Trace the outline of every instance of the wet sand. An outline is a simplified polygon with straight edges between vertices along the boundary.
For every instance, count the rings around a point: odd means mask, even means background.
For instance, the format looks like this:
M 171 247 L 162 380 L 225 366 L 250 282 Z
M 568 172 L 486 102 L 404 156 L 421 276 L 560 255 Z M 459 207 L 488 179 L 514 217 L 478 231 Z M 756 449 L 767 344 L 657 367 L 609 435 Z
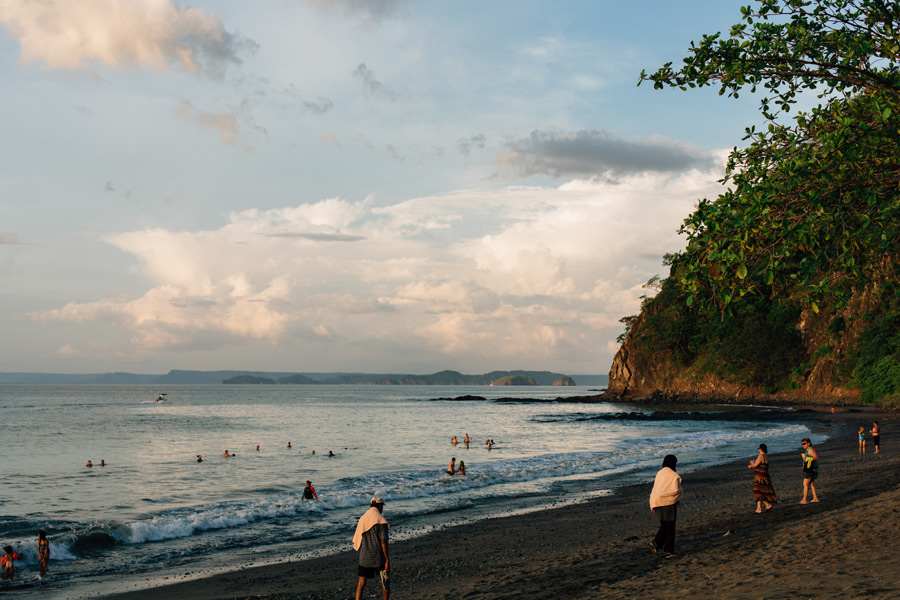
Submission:
M 618 598 L 648 597 L 672 599 L 706 596 L 728 598 L 900 598 L 900 576 L 890 538 L 900 523 L 900 420 L 894 416 L 853 409 L 833 415 L 822 410 L 820 418 L 847 424 L 837 436 L 816 448 L 820 455 L 819 504 L 798 505 L 803 490 L 798 449 L 788 453 L 770 454 L 770 471 L 779 501 L 770 513 L 756 514 L 752 490 L 753 475 L 746 462 L 724 464 L 683 475 L 684 495 L 679 511 L 676 538 L 676 558 L 662 559 L 651 553 L 648 545 L 658 526 L 647 505 L 651 483 L 622 488 L 613 495 L 585 503 L 516 516 L 498 518 L 441 530 L 418 538 L 391 544 L 393 598 Z M 332 556 L 255 568 L 107 597 L 123 600 L 266 598 L 270 600 L 354 598 L 357 554 L 349 551 Z M 867 456 L 858 457 L 856 430 L 860 424 L 869 429 L 874 418 L 882 425 L 882 454 L 872 455 L 871 439 Z M 364 598 L 382 598 L 375 580 L 369 581 Z M 353 525 L 348 523 L 348 548 Z M 384 514 L 391 519 L 389 503 Z

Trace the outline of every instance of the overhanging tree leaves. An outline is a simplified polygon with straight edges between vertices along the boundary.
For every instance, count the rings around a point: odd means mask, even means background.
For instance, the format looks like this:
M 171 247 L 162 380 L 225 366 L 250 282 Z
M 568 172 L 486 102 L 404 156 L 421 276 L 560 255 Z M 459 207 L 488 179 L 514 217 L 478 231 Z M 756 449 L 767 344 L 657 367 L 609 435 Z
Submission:
M 688 305 L 703 304 L 730 313 L 731 304 L 746 294 L 774 295 L 799 292 L 816 312 L 823 301 L 844 302 L 853 288 L 870 280 L 889 263 L 900 238 L 900 3 L 877 0 L 764 0 L 743 8 L 741 22 L 733 27 L 727 39 L 718 34 L 703 37 L 676 71 L 669 62 L 653 74 L 641 73 L 641 81 L 652 81 L 655 88 L 720 85 L 720 94 L 736 97 L 743 89 L 766 92 L 760 107 L 769 124 L 764 130 L 747 129 L 748 148 L 733 150 L 727 165 L 727 191 L 714 201 L 704 199 L 680 229 L 688 238 L 687 249 L 671 258 L 672 274 L 680 284 Z M 780 122 L 807 90 L 817 90 L 822 104 L 784 123 Z

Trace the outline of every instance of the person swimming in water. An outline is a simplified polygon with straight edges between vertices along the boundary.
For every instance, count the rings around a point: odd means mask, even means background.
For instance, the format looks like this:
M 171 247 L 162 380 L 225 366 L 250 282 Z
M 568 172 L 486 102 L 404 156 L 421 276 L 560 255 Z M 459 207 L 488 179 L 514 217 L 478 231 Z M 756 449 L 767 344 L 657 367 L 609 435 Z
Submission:
M 222 457 L 233 457 L 234 455 L 235 454 L 230 454 L 228 450 L 227 449 L 223 452 Z
M 329 457 L 333 457 L 335 456 L 333 452 L 330 450 L 329 449 L 328 456 Z
M 457 470 L 457 474 L 465 476 L 466 474 L 466 467 L 464 461 L 460 460 L 459 465 Z
M 89 459 L 86 465 L 86 468 L 92 468 L 93 466 L 91 459 L 90 461 Z
M 452 475 L 454 475 L 456 471 L 455 466 L 456 458 L 452 457 L 447 469 L 447 474 Z
M 19 555 L 13 551 L 12 546 L 4 546 L 4 553 L 0 559 L 0 567 L 2 567 L 2 573 L 5 578 L 10 578 L 14 575 L 15 571 L 14 561 L 19 559 Z
M 197 455 L 197 461 L 195 461 L 199 463 L 203 462 L 202 456 L 201 455 Z
M 258 451 L 260 451 L 260 445 L 256 445 L 256 446 L 255 450 Z
M 451 444 L 455 446 L 456 445 L 459 443 L 456 435 L 454 435 L 451 440 Z
M 105 467 L 106 465 L 105 460 L 103 459 L 101 459 L 99 466 L 101 467 Z

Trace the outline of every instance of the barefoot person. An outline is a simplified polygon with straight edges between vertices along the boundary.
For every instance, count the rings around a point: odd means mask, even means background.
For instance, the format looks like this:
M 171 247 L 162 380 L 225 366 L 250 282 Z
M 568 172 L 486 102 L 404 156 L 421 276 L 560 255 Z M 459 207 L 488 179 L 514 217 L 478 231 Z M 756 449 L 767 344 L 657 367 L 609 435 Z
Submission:
M 682 492 L 682 479 L 676 472 L 677 458 L 673 455 L 667 455 L 664 459 L 662 469 L 657 473 L 650 497 L 650 503 L 651 513 L 657 515 L 660 521 L 660 527 L 654 539 L 650 542 L 652 553 L 657 554 L 661 548 L 665 551 L 666 558 L 674 557 L 675 526 L 677 513 L 677 508 Z
M 871 430 L 874 448 L 875 448 L 875 454 L 880 452 L 879 445 L 880 447 L 880 442 L 879 427 L 877 421 L 873 421 L 873 427 Z
M 754 476 L 753 493 L 757 503 L 756 513 L 763 513 L 762 506 L 764 504 L 766 513 L 774 507 L 772 506 L 776 501 L 776 496 L 769 476 L 768 467 L 767 448 L 766 444 L 760 444 L 758 450 L 758 455 L 755 460 L 751 461 L 747 468 L 754 469 Z
M 802 438 L 801 445 L 804 451 L 801 455 L 803 462 L 803 497 L 799 504 L 808 504 L 807 497 L 810 490 L 812 493 L 812 498 L 811 502 L 815 503 L 819 502 L 814 483 L 818 474 L 818 455 L 811 445 L 810 438 Z
M 370 502 L 370 508 L 359 520 L 353 539 L 353 549 L 359 551 L 358 582 L 355 599 L 360 600 L 367 579 L 378 576 L 382 587 L 384 600 L 389 600 L 389 575 L 390 569 L 388 545 L 388 523 L 382 514 L 384 503 L 381 497 L 375 495 Z
M 858 430 L 859 442 L 859 454 L 863 455 L 866 454 L 866 438 L 865 429 L 862 425 Z
M 37 546 L 39 562 L 39 566 L 41 574 L 45 573 L 48 569 L 48 563 L 50 556 L 49 541 L 47 540 L 45 531 L 39 531 Z

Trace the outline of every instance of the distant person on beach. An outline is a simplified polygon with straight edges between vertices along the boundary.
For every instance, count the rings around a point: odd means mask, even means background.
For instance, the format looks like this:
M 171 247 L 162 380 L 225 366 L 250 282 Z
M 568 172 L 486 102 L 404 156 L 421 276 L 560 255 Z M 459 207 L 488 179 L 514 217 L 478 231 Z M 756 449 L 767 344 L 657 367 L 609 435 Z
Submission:
M 456 435 L 454 435 L 451 440 L 451 444 L 455 446 L 456 445 L 459 443 Z
M 776 497 L 774 489 L 771 483 L 770 476 L 768 470 L 767 446 L 764 443 L 759 445 L 757 458 L 749 463 L 748 468 L 754 469 L 754 476 L 753 493 L 757 503 L 756 513 L 763 513 L 762 505 L 765 505 L 765 511 L 767 512 L 771 510 L 776 502 Z
M 304 500 L 312 500 L 314 497 L 317 501 L 319 500 L 315 490 L 311 485 L 311 481 L 307 480 L 303 492 L 303 496 Z
M 37 546 L 40 569 L 42 574 L 46 572 L 48 568 L 48 563 L 50 555 L 49 542 L 46 537 L 46 531 L 39 531 Z
M 865 448 L 866 444 L 865 427 L 861 426 L 858 431 L 859 439 L 859 454 L 864 455 L 866 452 Z
M 367 579 L 379 576 L 383 592 L 383 600 L 389 600 L 389 577 L 390 569 L 388 545 L 388 523 L 382 514 L 384 503 L 381 497 L 376 496 L 371 499 L 369 510 L 359 519 L 353 539 L 353 549 L 359 551 L 359 562 L 358 571 L 359 579 L 355 599 L 360 600 Z
M 819 502 L 814 483 L 818 475 L 818 455 L 811 445 L 810 438 L 802 438 L 801 445 L 804 451 L 801 455 L 803 462 L 803 497 L 799 504 L 808 504 L 807 497 L 810 489 L 812 493 L 812 498 L 811 502 L 815 503 Z
M 13 551 L 12 546 L 4 546 L 4 553 L 0 559 L 0 567 L 2 567 L 2 573 L 5 578 L 11 578 L 15 572 L 15 568 L 14 561 L 19 559 L 19 555 Z
M 874 448 L 875 448 L 875 454 L 881 452 L 879 448 L 880 444 L 879 427 L 877 421 L 874 421 L 872 430 L 871 430 Z
M 682 479 L 676 472 L 677 457 L 673 455 L 667 455 L 664 459 L 662 469 L 657 473 L 650 497 L 650 503 L 651 513 L 657 515 L 660 521 L 660 527 L 653 541 L 650 542 L 651 549 L 655 555 L 663 548 L 666 558 L 675 557 L 674 544 L 677 506 L 682 495 Z
M 89 459 L 86 465 L 86 468 L 92 468 L 93 466 L 91 459 L 90 461 Z
M 452 457 L 447 469 L 447 474 L 452 475 L 454 475 L 456 471 L 455 466 L 455 461 L 456 461 L 455 457 Z
M 464 461 L 460 460 L 460 462 L 457 470 L 457 474 L 465 476 L 466 474 L 466 467 Z

